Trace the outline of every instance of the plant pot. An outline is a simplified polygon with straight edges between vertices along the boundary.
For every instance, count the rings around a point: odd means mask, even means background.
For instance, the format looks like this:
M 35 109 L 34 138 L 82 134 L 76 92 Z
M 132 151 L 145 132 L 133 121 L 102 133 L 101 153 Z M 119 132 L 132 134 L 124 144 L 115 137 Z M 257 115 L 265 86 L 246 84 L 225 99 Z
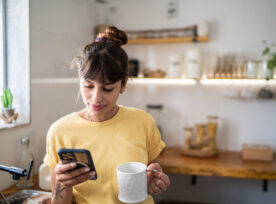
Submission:
M 16 108 L 6 108 L 2 109 L 2 114 L 7 118 L 8 118 L 14 115 L 15 109 Z
M 274 94 L 273 93 L 271 90 L 272 89 L 268 86 L 264 86 L 266 87 L 261 88 L 258 94 L 259 98 L 266 99 L 272 99 Z
M 273 70 L 267 68 L 267 61 L 263 60 L 265 61 L 262 61 L 259 65 L 259 78 L 266 79 L 266 78 L 273 79 Z

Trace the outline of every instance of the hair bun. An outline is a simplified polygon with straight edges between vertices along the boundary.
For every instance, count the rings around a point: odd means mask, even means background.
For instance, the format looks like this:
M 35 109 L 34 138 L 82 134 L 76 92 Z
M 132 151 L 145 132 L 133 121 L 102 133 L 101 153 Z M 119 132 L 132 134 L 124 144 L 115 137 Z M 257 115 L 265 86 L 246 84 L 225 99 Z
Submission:
M 128 39 L 126 33 L 124 31 L 120 30 L 117 28 L 113 26 L 110 26 L 106 28 L 106 33 L 99 33 L 97 36 L 95 41 L 98 42 L 105 42 L 112 41 L 116 43 L 120 46 L 126 44 L 127 44 Z

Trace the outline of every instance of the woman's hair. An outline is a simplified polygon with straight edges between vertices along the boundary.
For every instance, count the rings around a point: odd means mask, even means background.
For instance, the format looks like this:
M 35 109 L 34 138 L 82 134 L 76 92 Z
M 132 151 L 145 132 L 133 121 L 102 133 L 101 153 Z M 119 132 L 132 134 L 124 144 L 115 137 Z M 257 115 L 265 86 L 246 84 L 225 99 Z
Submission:
M 106 33 L 99 33 L 96 37 L 95 41 L 85 46 L 82 52 L 77 56 L 73 59 L 72 67 L 77 69 L 81 78 L 88 79 L 95 79 L 98 75 L 103 84 L 105 80 L 109 80 L 112 84 L 122 79 L 122 84 L 125 85 L 128 74 L 128 56 L 126 52 L 120 46 L 127 43 L 127 36 L 125 32 L 118 29 L 115 27 L 111 26 L 106 29 Z

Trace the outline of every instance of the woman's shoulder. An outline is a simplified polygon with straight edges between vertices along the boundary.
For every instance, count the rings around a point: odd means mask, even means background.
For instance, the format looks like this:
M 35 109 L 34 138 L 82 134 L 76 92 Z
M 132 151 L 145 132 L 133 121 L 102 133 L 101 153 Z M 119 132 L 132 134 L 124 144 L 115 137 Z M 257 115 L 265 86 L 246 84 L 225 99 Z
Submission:
M 148 113 L 145 111 L 144 110 L 133 107 L 130 107 L 120 106 L 122 110 L 124 116 L 130 118 L 136 119 L 140 119 L 144 121 L 148 121 L 152 120 L 152 116 Z
M 55 132 L 65 128 L 68 127 L 72 126 L 72 125 L 76 120 L 77 119 L 76 114 L 78 113 L 74 112 L 69 114 L 68 114 L 60 118 L 51 124 L 50 128 L 49 130 L 53 132 Z

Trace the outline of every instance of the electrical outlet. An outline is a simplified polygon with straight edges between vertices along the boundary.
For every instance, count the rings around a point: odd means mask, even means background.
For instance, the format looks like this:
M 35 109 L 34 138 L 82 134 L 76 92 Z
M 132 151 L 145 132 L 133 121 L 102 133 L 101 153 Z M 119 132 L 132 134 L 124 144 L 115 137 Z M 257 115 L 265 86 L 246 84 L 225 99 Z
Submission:
M 167 15 L 168 17 L 173 18 L 178 16 L 178 12 L 179 8 L 178 9 L 179 3 L 179 1 L 177 0 L 168 0 L 167 3 L 167 9 L 166 7 Z

